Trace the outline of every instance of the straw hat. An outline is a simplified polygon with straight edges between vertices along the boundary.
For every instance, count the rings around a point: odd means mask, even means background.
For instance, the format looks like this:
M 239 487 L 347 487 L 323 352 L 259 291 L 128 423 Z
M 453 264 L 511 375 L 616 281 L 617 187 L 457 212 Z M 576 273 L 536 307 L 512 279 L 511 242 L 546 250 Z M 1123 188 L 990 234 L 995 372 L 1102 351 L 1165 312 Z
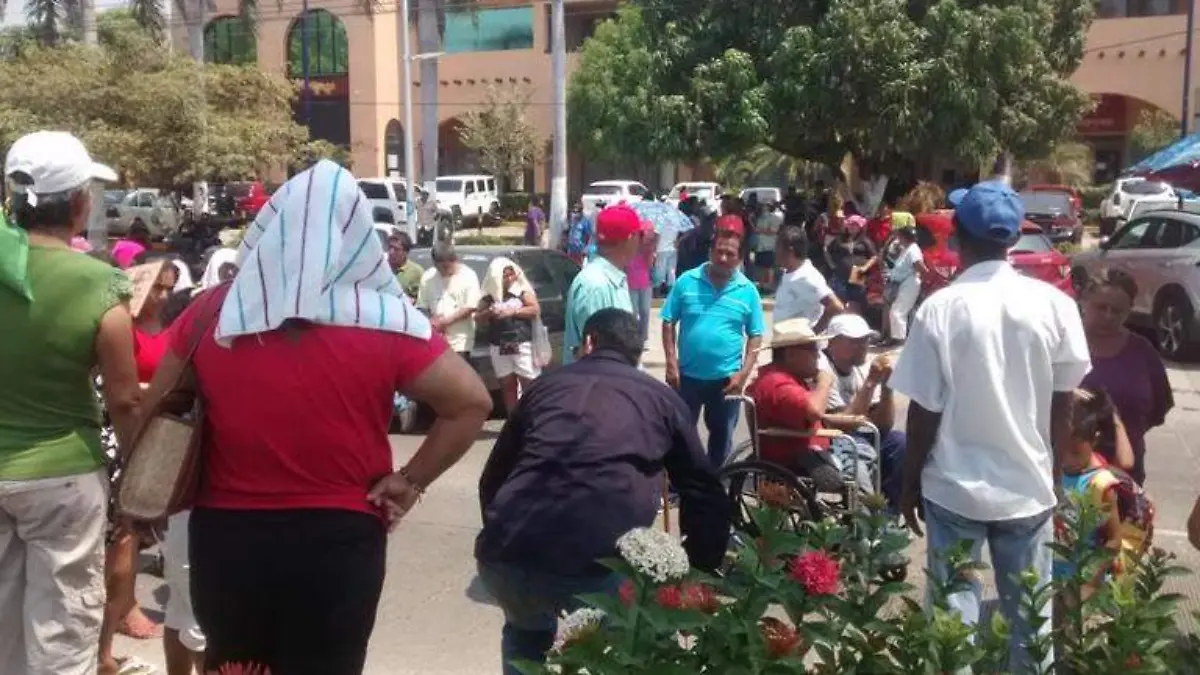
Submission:
M 827 340 L 831 336 L 823 334 L 819 335 L 815 333 L 809 320 L 805 318 L 793 318 L 777 322 L 773 328 L 773 335 L 768 348 L 779 348 L 817 343 Z

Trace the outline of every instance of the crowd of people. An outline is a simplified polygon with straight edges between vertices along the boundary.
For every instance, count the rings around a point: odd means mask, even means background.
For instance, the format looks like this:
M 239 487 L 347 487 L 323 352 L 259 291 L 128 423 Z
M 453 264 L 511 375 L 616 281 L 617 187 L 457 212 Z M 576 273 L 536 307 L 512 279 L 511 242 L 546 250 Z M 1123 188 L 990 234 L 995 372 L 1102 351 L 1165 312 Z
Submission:
M 356 181 L 332 161 L 318 162 L 275 193 L 236 248 L 212 250 L 200 282 L 134 232 L 109 254 L 71 246 L 89 220 L 91 183 L 117 178 L 68 133 L 38 131 L 13 143 L 4 162 L 13 225 L 0 228 L 0 487 L 0 597 L 10 609 L 0 627 L 0 672 L 65 675 L 148 673 L 149 665 L 114 655 L 113 634 L 159 635 L 132 596 L 136 554 L 144 545 L 162 538 L 169 599 L 162 638 L 169 675 L 188 675 L 234 664 L 258 664 L 276 674 L 355 675 L 362 671 L 385 576 L 387 535 L 476 440 L 494 402 L 469 360 L 481 324 L 507 416 L 479 482 L 482 527 L 474 546 L 479 578 L 505 614 L 501 648 L 505 674 L 518 672 L 512 660 L 542 661 L 554 641 L 557 618 L 587 593 L 615 592 L 619 579 L 596 561 L 614 555 L 621 534 L 653 523 L 664 498 L 678 505 L 685 549 L 696 569 L 719 570 L 728 544 L 731 513 L 718 472 L 730 459 L 734 429 L 744 408 L 756 411 L 758 425 L 792 432 L 760 443 L 761 458 L 809 478 L 818 490 L 840 490 L 850 478 L 870 492 L 875 482 L 854 470 L 860 457 L 879 464 L 885 503 L 917 534 L 928 529 L 928 570 L 945 580 L 945 552 L 964 543 L 977 560 L 988 542 L 1017 672 L 1028 666 L 1029 619 L 1018 610 L 1015 573 L 1031 568 L 1047 583 L 1055 573 L 1051 550 L 1058 493 L 1095 494 L 1112 512 L 1092 543 L 1123 552 L 1110 572 L 1118 575 L 1148 543 L 1153 511 L 1143 490 L 1147 431 L 1163 423 L 1173 404 L 1163 365 L 1147 342 L 1124 327 L 1137 287 L 1114 271 L 1094 277 L 1078 301 L 1015 271 L 1005 258 L 1025 219 L 1021 201 L 1003 182 L 982 182 L 951 200 L 963 271 L 953 283 L 915 305 L 924 267 L 911 214 L 897 210 L 867 221 L 849 202 L 811 205 L 792 192 L 779 204 L 725 204 L 670 249 L 633 208 L 619 204 L 573 218 L 566 253 L 586 263 L 567 289 L 561 366 L 553 369 L 536 291 L 519 263 L 505 256 L 491 259 L 481 280 L 448 241 L 435 244 L 427 271 L 409 257 L 413 242 L 400 233 L 381 243 Z M 111 487 L 151 411 L 163 409 L 183 387 L 203 400 L 202 466 L 195 499 L 164 525 L 125 518 Z M 397 469 L 388 438 L 397 393 L 430 407 L 435 421 L 413 456 Z M 665 382 L 645 372 L 653 281 L 668 285 L 661 313 Z M 889 299 L 884 332 L 868 323 L 867 278 L 874 273 Z M 981 589 L 977 581 L 950 600 L 965 622 L 978 621 Z M 896 393 L 909 397 L 905 432 L 898 429 Z M 533 214 L 528 235 L 544 245 L 544 215 Z M 775 293 L 774 325 L 767 325 L 763 291 Z M 1190 525 L 1200 545 L 1200 503 Z

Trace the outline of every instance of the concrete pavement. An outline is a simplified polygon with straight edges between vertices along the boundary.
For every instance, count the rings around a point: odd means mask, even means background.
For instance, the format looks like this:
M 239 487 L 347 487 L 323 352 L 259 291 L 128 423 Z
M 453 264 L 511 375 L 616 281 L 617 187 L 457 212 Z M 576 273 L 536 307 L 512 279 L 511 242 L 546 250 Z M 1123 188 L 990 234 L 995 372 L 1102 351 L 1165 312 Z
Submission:
M 478 585 L 474 572 L 473 543 L 480 524 L 476 483 L 501 423 L 492 420 L 464 459 L 437 482 L 389 540 L 389 569 L 366 667 L 366 675 L 488 675 L 499 673 L 499 642 L 502 617 Z M 1200 371 L 1200 364 L 1170 364 L 1170 373 L 1177 404 L 1164 427 L 1153 431 L 1148 437 L 1147 486 L 1157 507 L 1156 545 L 1178 554 L 1180 564 L 1200 570 L 1200 554 L 1191 549 L 1184 534 L 1186 518 L 1200 488 Z M 138 597 L 147 611 L 159 618 L 167 593 L 160 579 L 143 574 L 138 578 Z M 134 655 L 162 668 L 162 650 L 159 641 L 141 642 L 118 638 L 117 655 Z M 1189 597 L 1179 620 L 1197 630 L 1189 614 L 1200 607 L 1200 578 L 1190 576 L 1172 581 L 1172 589 Z M 393 436 L 392 441 L 397 466 L 405 462 L 418 448 L 421 437 Z M 925 561 L 923 541 L 913 542 L 910 581 L 920 582 Z M 661 348 L 654 339 L 644 361 L 649 369 L 661 378 L 664 365 Z M 745 423 L 740 426 L 739 438 L 745 438 Z

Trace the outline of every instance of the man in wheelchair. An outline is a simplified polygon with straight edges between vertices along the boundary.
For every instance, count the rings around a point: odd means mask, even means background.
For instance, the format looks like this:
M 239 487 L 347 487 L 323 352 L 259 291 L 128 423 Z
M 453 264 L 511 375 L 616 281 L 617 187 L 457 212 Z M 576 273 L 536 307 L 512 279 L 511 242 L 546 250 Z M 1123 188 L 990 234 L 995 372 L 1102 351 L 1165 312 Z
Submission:
M 807 318 L 794 318 L 775 323 L 771 344 L 772 362 L 761 368 L 748 393 L 755 403 L 760 459 L 776 464 L 810 480 L 818 492 L 841 494 L 848 479 L 856 481 L 864 493 L 876 492 L 869 468 L 876 460 L 873 447 L 850 436 L 826 429 L 825 419 L 831 393 L 836 385 L 836 376 L 820 367 L 821 358 L 820 345 L 828 336 L 815 334 Z M 849 424 L 852 420 L 837 420 Z
M 860 315 L 844 313 L 831 320 L 826 332 L 830 337 L 820 361 L 820 369 L 836 378 L 829 393 L 824 421 L 827 426 L 841 430 L 872 444 L 878 442 L 880 459 L 881 491 L 892 510 L 898 513 L 906 438 L 904 432 L 895 429 L 895 403 L 889 381 L 893 365 L 892 354 L 881 354 L 867 364 L 869 344 L 880 337 Z M 863 427 L 862 418 L 869 421 L 871 426 Z

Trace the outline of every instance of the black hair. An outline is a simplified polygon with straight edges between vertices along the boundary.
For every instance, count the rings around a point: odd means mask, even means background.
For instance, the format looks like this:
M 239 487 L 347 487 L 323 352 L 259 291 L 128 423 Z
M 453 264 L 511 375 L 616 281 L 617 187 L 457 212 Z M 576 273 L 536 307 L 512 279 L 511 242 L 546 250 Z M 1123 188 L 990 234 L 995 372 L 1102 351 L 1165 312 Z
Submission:
M 457 260 L 457 256 L 453 244 L 449 242 L 442 242 L 433 247 L 431 253 L 431 257 L 434 263 L 449 262 L 453 262 Z
M 1085 387 L 1076 390 L 1072 411 L 1072 437 L 1078 441 L 1093 442 L 1095 450 L 1106 456 L 1112 456 L 1115 451 L 1116 430 L 1114 416 L 1114 407 L 1110 397 L 1103 390 Z
M 779 232 L 777 238 L 777 243 L 782 249 L 790 252 L 802 260 L 806 259 L 808 255 L 808 239 L 803 229 L 794 225 L 782 228 Z
M 596 312 L 589 317 L 582 330 L 583 337 L 591 337 L 593 350 L 609 350 L 617 352 L 631 365 L 636 365 L 642 355 L 643 347 L 637 318 L 631 313 L 617 308 L 605 308 Z
M 1087 283 L 1084 290 L 1084 295 L 1108 287 L 1116 289 L 1128 296 L 1131 303 L 1136 297 L 1138 289 L 1136 282 L 1132 276 L 1118 269 L 1104 268 L 1095 273 L 1088 276 Z
M 983 261 L 1002 260 L 1006 259 L 1010 244 L 977 237 L 966 231 L 956 214 L 953 219 L 956 240 L 960 251 L 967 253 L 970 257 L 977 261 Z
M 402 231 L 398 231 L 391 236 L 391 239 L 397 242 L 400 247 L 406 252 L 412 251 L 413 243 L 412 239 L 407 232 Z
M 73 205 L 81 190 L 77 189 L 62 193 L 44 196 L 40 195 L 36 206 L 29 205 L 27 193 L 17 192 L 12 193 L 11 210 L 15 223 L 24 230 L 29 231 L 50 227 L 59 227 L 71 224 Z M 9 176 L 16 183 L 21 184 L 20 179 L 24 174 L 17 172 Z M 28 183 L 32 186 L 32 178 Z
M 132 222 L 127 233 L 131 237 L 137 236 L 136 237 L 148 239 L 151 233 L 149 228 L 140 217 L 135 217 Z

